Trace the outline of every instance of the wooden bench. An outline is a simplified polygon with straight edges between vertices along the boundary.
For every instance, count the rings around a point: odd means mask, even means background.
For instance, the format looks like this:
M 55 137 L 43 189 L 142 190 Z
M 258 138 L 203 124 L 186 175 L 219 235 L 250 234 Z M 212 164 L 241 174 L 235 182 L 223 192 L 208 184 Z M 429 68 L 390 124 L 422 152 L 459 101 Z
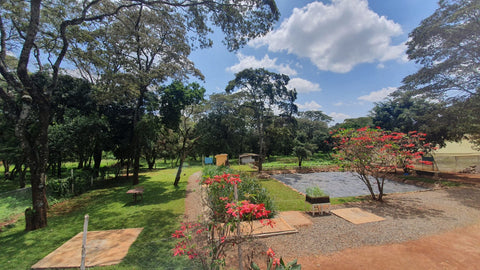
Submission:
M 144 187 L 138 186 L 140 187 L 137 187 L 133 189 L 128 190 L 126 193 L 129 194 L 133 194 L 134 201 L 136 204 L 137 200 L 137 196 L 140 195 L 140 196 L 143 201 L 143 197 Z

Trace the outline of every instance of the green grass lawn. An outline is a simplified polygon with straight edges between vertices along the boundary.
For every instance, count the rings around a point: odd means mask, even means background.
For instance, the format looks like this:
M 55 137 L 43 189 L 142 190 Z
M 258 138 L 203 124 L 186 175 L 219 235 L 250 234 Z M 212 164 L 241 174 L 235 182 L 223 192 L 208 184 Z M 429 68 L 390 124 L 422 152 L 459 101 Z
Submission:
M 127 190 L 131 188 L 130 180 L 125 180 L 118 183 L 113 182 L 111 187 L 91 191 L 51 207 L 49 211 L 48 227 L 30 232 L 24 232 L 25 222 L 23 217 L 0 233 L 0 269 L 27 269 L 75 235 L 82 231 L 84 215 L 90 215 L 89 230 L 102 230 L 144 227 L 143 231 L 131 247 L 128 254 L 120 265 L 101 269 L 175 269 L 188 267 L 189 263 L 186 259 L 172 256 L 171 250 L 175 244 L 170 235 L 179 225 L 182 219 L 184 211 L 185 191 L 188 176 L 197 171 L 201 170 L 201 167 L 189 167 L 184 169 L 179 187 L 175 189 L 173 185 L 176 169 L 168 169 L 145 173 L 141 175 L 141 186 L 145 187 L 144 200 L 134 204 L 131 196 L 126 194 Z
M 262 165 L 264 170 L 268 170 L 289 169 L 298 168 L 298 160 L 296 157 L 288 156 L 272 156 L 265 161 Z M 325 155 L 320 155 L 318 156 L 314 156 L 309 159 L 302 162 L 302 167 L 308 168 L 311 167 L 317 167 L 321 166 L 332 165 L 335 163 L 332 159 Z
M 264 188 L 266 188 L 274 200 L 277 211 L 304 211 L 304 207 L 305 197 L 292 189 L 286 186 L 282 183 L 274 179 L 261 179 L 260 182 Z
M 285 185 L 279 181 L 274 179 L 265 179 L 259 180 L 263 186 L 263 187 L 267 189 L 269 193 L 273 198 L 278 211 L 305 211 L 305 196 Z M 330 200 L 332 205 L 365 200 L 368 199 L 368 196 L 352 196 L 354 197 L 331 198 Z
M 4 193 L 0 196 L 0 222 L 5 222 L 12 218 L 12 216 L 23 212 L 26 208 L 31 206 L 31 193 L 30 188 L 22 191 L 18 192 L 13 191 Z

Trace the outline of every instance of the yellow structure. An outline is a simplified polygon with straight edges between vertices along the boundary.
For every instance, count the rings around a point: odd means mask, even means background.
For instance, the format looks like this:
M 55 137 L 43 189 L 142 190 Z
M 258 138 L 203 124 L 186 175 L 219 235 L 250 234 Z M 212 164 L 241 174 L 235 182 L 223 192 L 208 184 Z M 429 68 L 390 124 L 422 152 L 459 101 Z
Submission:
M 217 154 L 219 155 L 215 155 L 216 163 L 217 166 L 224 166 L 228 165 L 228 154 Z

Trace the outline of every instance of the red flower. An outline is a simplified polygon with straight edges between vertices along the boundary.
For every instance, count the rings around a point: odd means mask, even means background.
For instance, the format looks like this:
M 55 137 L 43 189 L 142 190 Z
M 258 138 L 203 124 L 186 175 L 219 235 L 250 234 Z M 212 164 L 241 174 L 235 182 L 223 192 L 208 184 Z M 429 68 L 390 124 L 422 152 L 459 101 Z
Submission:
M 274 251 L 270 248 L 266 251 L 268 252 L 266 253 L 268 257 L 273 258 L 275 257 L 275 255 Z

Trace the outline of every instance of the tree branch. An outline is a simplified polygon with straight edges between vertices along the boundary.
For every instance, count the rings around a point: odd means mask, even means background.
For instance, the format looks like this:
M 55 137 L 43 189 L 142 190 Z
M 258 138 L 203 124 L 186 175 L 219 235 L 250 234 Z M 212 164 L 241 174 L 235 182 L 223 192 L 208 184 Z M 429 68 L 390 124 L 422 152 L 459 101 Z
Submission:
M 34 44 L 34 42 L 38 29 L 40 16 L 40 12 L 41 0 L 31 0 L 30 15 L 30 19 L 29 24 L 26 35 L 24 45 L 21 52 L 19 59 L 17 70 L 17 74 L 19 78 L 23 85 L 27 88 L 31 88 L 31 81 L 28 74 L 28 66 L 30 53 Z

